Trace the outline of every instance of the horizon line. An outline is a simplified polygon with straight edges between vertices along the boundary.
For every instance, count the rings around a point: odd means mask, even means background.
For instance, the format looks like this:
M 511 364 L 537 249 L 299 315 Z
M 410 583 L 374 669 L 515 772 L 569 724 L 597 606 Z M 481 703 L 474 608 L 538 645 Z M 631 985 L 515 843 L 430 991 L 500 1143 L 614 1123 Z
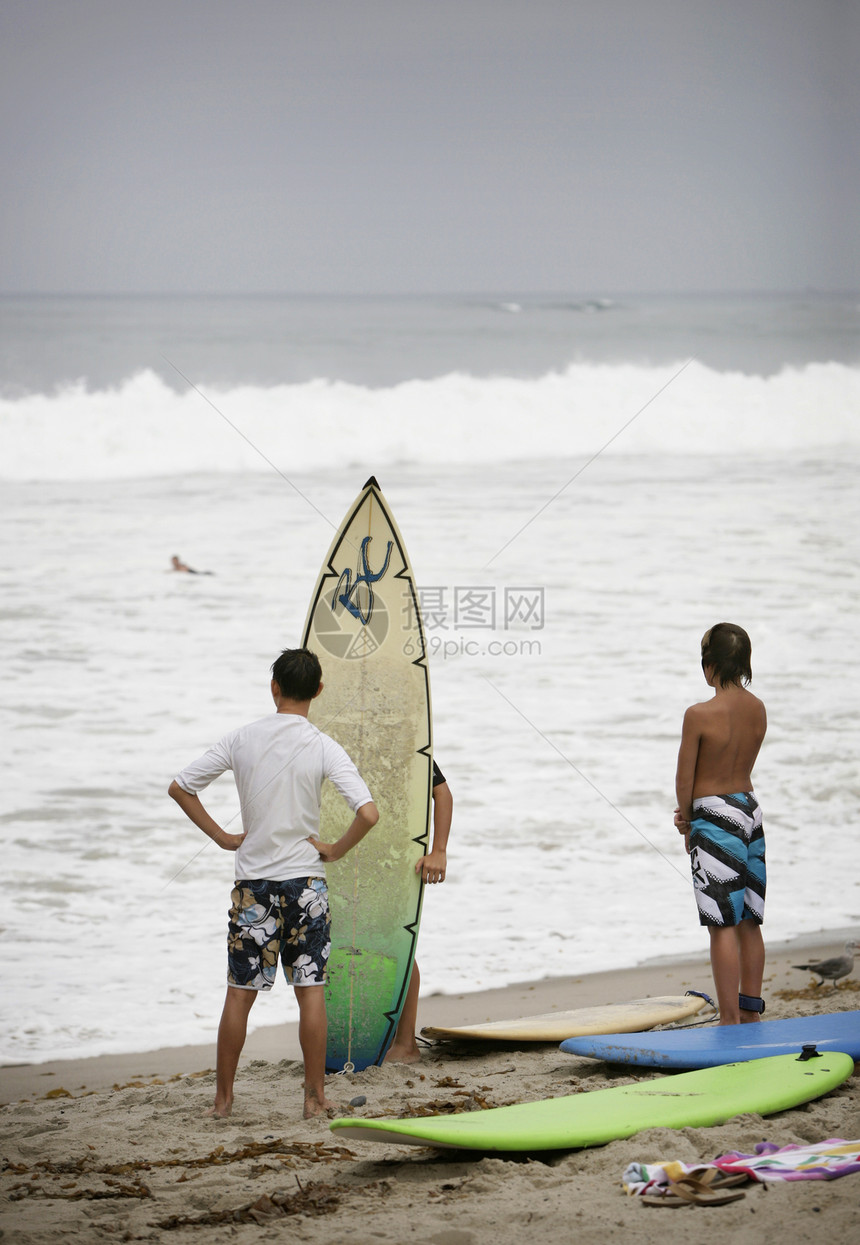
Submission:
M 244 298 L 303 298 L 380 299 L 489 298 L 501 300 L 547 298 L 584 302 L 637 297 L 697 297 L 860 296 L 860 287 L 829 287 L 805 285 L 780 287 L 660 289 L 648 287 L 623 289 L 523 288 L 484 289 L 474 288 L 427 290 L 342 290 L 187 289 L 69 290 L 29 289 L 0 290 L 0 298 L 211 298 L 221 299 Z

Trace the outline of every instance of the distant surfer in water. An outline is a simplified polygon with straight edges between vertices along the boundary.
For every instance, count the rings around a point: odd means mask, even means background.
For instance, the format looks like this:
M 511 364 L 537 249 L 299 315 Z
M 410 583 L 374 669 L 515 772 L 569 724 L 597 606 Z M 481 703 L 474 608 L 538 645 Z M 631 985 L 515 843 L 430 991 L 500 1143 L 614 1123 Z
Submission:
M 733 624 L 719 623 L 706 632 L 701 642 L 701 662 L 706 681 L 716 692 L 711 700 L 688 707 L 684 716 L 677 768 L 675 824 L 683 836 L 690 859 L 700 923 L 709 929 L 711 963 L 722 1025 L 759 1021 L 764 1008 L 761 993 L 766 952 L 761 932 L 766 886 L 765 845 L 761 810 L 753 791 L 751 774 L 768 726 L 764 704 L 745 686 L 751 682 L 751 642 L 745 630 Z
M 326 1011 L 324 985 L 331 940 L 331 919 L 323 861 L 338 861 L 360 842 L 378 821 L 378 811 L 369 790 L 343 748 L 307 721 L 311 703 L 322 690 L 321 667 L 315 654 L 304 648 L 283 651 L 272 666 L 271 692 L 277 712 L 234 730 L 176 776 L 168 792 L 192 822 L 224 850 L 235 852 L 235 881 L 229 918 L 227 991 L 218 1032 L 215 1104 L 208 1114 L 220 1118 L 231 1115 L 235 1074 L 245 1039 L 249 1012 L 259 992 L 273 988 L 279 959 L 299 1005 L 299 1038 L 304 1060 L 304 1118 L 324 1115 L 336 1108 L 325 1096 Z M 239 794 L 243 832 L 230 834 L 211 817 L 196 794 L 229 769 L 233 774 Z M 350 826 L 336 843 L 319 842 L 320 788 L 325 778 L 331 781 L 355 814 Z
M 210 575 L 215 573 L 210 571 L 198 571 L 184 563 L 178 555 L 173 555 L 171 559 L 171 569 L 175 572 L 205 575 Z
M 433 811 L 433 838 L 430 852 L 419 859 L 415 866 L 415 873 L 421 873 L 424 884 L 434 884 L 444 882 L 447 870 L 447 844 L 452 820 L 453 798 L 446 780 L 434 760 L 432 781 Z M 406 998 L 393 1042 L 386 1054 L 384 1062 L 412 1063 L 420 1060 L 420 1051 L 416 1036 L 420 981 L 418 962 L 414 961 Z

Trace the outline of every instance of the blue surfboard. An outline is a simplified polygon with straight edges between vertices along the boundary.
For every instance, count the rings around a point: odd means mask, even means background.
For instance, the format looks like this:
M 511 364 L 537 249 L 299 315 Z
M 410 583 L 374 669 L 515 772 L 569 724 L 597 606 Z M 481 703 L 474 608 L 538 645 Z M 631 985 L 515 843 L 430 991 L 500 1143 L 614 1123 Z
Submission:
M 569 1038 L 561 1043 L 561 1050 L 567 1053 L 619 1064 L 633 1064 L 652 1068 L 697 1069 L 789 1053 L 812 1043 L 820 1052 L 841 1051 L 860 1061 L 860 1010 L 855 1010 L 747 1024 L 659 1031 L 630 1034 L 621 1033 Z

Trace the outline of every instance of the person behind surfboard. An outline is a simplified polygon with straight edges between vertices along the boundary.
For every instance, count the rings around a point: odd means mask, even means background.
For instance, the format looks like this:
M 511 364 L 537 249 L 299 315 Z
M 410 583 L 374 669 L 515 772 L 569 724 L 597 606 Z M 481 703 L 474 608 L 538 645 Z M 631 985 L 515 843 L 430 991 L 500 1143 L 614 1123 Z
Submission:
M 758 1021 L 765 1007 L 761 997 L 765 952 L 761 930 L 766 886 L 765 845 L 761 810 L 752 788 L 751 773 L 767 730 L 765 705 L 745 687 L 752 679 L 750 636 L 735 624 L 719 623 L 706 632 L 701 643 L 701 662 L 706 681 L 716 692 L 711 700 L 688 707 L 684 716 L 677 766 L 675 823 L 689 853 L 700 923 L 709 929 L 711 966 L 723 1025 Z
M 335 1107 L 325 1096 L 326 1010 L 324 988 L 331 930 L 329 903 L 322 861 L 336 861 L 348 853 L 377 823 L 379 814 L 368 789 L 344 749 L 308 721 L 309 707 L 323 687 L 319 659 L 307 649 L 284 650 L 272 666 L 271 692 L 277 712 L 234 730 L 176 776 L 168 791 L 189 819 L 220 847 L 237 855 L 228 934 L 228 987 L 218 1032 L 215 1104 L 208 1114 L 221 1118 L 231 1114 L 235 1075 L 245 1038 L 249 1013 L 258 993 L 273 987 L 279 959 L 299 1005 L 299 1038 L 304 1061 L 304 1118 L 323 1115 Z M 233 773 L 241 803 L 242 833 L 228 833 L 206 811 L 197 794 L 228 769 Z M 323 844 L 318 840 L 322 780 L 330 780 L 355 813 L 352 823 L 337 843 Z
M 447 845 L 452 818 L 453 799 L 447 782 L 434 759 L 432 780 L 433 814 L 433 838 L 430 852 L 419 859 L 415 866 L 415 872 L 421 874 L 425 884 L 433 884 L 444 882 L 447 869 Z M 406 997 L 393 1041 L 382 1062 L 414 1063 L 421 1058 L 416 1036 L 420 981 L 420 973 L 416 960 L 413 965 Z

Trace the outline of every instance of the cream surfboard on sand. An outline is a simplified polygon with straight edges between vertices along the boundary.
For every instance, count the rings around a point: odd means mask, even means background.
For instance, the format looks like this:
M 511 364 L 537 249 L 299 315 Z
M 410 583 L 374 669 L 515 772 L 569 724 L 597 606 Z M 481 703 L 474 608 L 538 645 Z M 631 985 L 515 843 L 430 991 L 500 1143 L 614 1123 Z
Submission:
M 530 1152 L 601 1145 L 652 1128 L 708 1127 L 741 1114 L 769 1115 L 813 1100 L 831 1091 L 853 1074 L 854 1060 L 844 1053 L 830 1052 L 811 1058 L 790 1054 L 653 1078 L 632 1084 L 555 1098 L 459 1114 L 402 1119 L 336 1119 L 329 1125 L 339 1138 L 432 1147 L 489 1151 Z
M 309 719 L 344 747 L 368 785 L 381 817 L 377 825 L 344 860 L 326 866 L 332 915 L 332 950 L 329 962 L 327 1070 L 359 1069 L 381 1062 L 394 1035 L 411 974 L 421 912 L 422 884 L 414 866 L 427 849 L 431 801 L 432 757 L 431 711 L 426 646 L 414 578 L 403 540 L 375 478 L 370 478 L 348 511 L 323 562 L 307 617 L 302 643 L 317 653 L 322 665 L 324 691 L 313 703 Z M 324 785 L 320 836 L 325 843 L 338 839 L 352 816 L 336 791 Z
M 514 1042 L 559 1042 L 575 1036 L 609 1033 L 638 1032 L 663 1024 L 677 1023 L 692 1017 L 708 1004 L 706 997 L 691 993 L 686 995 L 660 996 L 525 1017 L 457 1027 L 427 1027 L 422 1029 L 422 1036 L 438 1040 L 481 1042 L 509 1041 Z

